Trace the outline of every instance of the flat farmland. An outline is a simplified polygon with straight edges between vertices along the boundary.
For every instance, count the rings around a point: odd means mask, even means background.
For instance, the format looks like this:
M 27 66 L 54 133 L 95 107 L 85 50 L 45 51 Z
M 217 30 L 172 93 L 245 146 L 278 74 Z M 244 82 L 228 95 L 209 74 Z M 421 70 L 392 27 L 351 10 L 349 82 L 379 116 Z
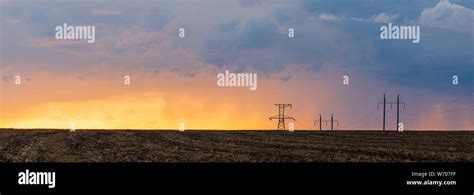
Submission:
M 350 131 L 297 131 L 292 133 L 284 131 L 203 131 L 191 130 L 184 132 L 172 130 L 79 130 L 72 132 L 65 130 L 26 130 L 0 129 L 0 162 L 474 162 L 474 132 L 462 131 L 439 132 L 435 131 L 412 132 Z

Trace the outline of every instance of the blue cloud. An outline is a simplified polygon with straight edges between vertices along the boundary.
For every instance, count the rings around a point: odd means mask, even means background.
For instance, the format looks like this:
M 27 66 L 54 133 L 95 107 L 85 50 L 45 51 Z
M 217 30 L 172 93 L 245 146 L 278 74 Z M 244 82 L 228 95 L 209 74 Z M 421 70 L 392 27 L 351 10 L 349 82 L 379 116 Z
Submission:
M 387 0 L 383 1 L 363 0 L 348 1 L 344 0 L 333 0 L 329 1 L 323 0 L 304 0 L 301 5 L 302 9 L 308 12 L 317 14 L 324 13 L 328 13 L 346 16 L 349 17 L 368 18 L 383 12 L 391 14 L 399 14 L 410 19 L 418 17 L 423 8 L 434 5 L 438 2 L 437 1 L 429 0 L 421 0 L 413 1 L 401 0 Z
M 369 19 L 382 13 L 389 15 L 398 15 L 396 22 L 400 24 L 408 24 L 418 19 L 423 9 L 435 6 L 438 1 L 432 0 L 406 1 L 389 0 L 385 1 L 361 0 L 356 1 L 336 0 L 303 0 L 275 6 L 268 1 L 250 0 L 239 1 L 241 12 L 228 12 L 224 9 L 209 9 L 208 12 L 215 12 L 223 16 L 214 21 L 199 14 L 189 13 L 196 21 L 203 20 L 202 25 L 210 25 L 205 32 L 199 32 L 201 23 L 193 23 L 186 27 L 190 37 L 184 40 L 170 40 L 175 44 L 175 48 L 180 47 L 195 53 L 203 61 L 218 66 L 235 66 L 239 68 L 250 68 L 265 72 L 277 71 L 291 64 L 309 67 L 316 71 L 324 64 L 330 64 L 334 61 L 341 61 L 342 68 L 357 68 L 363 75 L 390 82 L 396 85 L 407 86 L 426 87 L 437 89 L 450 87 L 441 78 L 450 78 L 450 74 L 459 74 L 463 80 L 472 85 L 474 57 L 472 52 L 474 43 L 472 35 L 423 26 L 421 44 L 413 44 L 409 41 L 379 40 L 380 24 L 369 21 L 343 20 L 335 22 L 318 20 L 319 14 L 332 14 L 346 18 L 354 18 Z M 126 28 L 139 27 L 151 32 L 161 31 L 167 33 L 165 27 L 175 19 L 181 19 L 176 6 L 167 6 L 174 1 L 165 3 L 141 2 L 135 5 L 125 1 L 111 5 L 105 2 L 79 3 L 46 1 L 40 4 L 31 4 L 21 1 L 8 5 L 3 9 L 5 18 L 20 18 L 24 21 L 18 25 L 4 24 L 8 27 L 2 30 L 2 38 L 10 48 L 5 54 L 7 63 L 16 62 L 27 64 L 27 59 L 22 58 L 24 53 L 30 53 L 36 61 L 57 63 L 64 62 L 62 58 L 43 60 L 55 53 L 35 50 L 22 48 L 4 37 L 15 37 L 16 28 L 24 27 L 30 29 L 33 36 L 52 36 L 54 27 L 65 22 L 75 25 L 92 24 L 104 25 L 114 28 L 114 32 L 97 31 L 97 37 L 107 37 L 118 38 Z M 122 48 L 109 45 L 104 48 L 108 52 L 116 54 L 129 53 L 142 53 L 159 44 L 161 40 L 149 39 Z M 118 14 L 109 15 L 94 14 L 93 10 L 100 8 L 118 10 Z M 465 0 L 454 0 L 450 2 L 472 9 L 474 2 Z M 67 50 L 82 51 L 89 48 L 78 46 L 64 46 Z M 291 27 L 295 29 L 295 38 L 288 38 L 286 30 Z M 195 73 L 189 73 L 184 77 L 194 77 Z M 459 86 L 469 88 L 472 86 Z

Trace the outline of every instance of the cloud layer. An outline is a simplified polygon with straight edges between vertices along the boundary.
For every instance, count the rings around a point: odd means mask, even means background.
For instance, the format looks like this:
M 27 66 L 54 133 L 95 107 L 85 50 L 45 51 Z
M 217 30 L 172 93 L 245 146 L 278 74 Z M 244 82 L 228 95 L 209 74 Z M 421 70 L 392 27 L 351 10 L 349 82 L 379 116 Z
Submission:
M 299 111 L 308 122 L 319 112 L 339 112 L 342 121 L 358 121 L 348 113 L 347 107 L 353 100 L 361 104 L 360 110 L 365 113 L 373 112 L 371 105 L 378 101 L 383 93 L 397 94 L 402 93 L 406 101 L 417 106 L 411 111 L 431 109 L 454 98 L 470 96 L 474 87 L 474 30 L 474 11 L 471 1 L 440 1 L 422 0 L 408 3 L 393 0 L 387 1 L 299 0 L 295 1 L 237 0 L 216 1 L 206 0 L 197 2 L 183 1 L 116 1 L 112 4 L 100 1 L 77 2 L 73 1 L 43 1 L 39 3 L 21 0 L 17 1 L 1 1 L 1 63 L 0 70 L 2 93 L 3 114 L 14 110 L 13 104 L 30 111 L 45 108 L 50 101 L 55 108 L 69 110 L 68 101 L 87 107 L 94 107 L 86 102 L 92 99 L 100 99 L 94 106 L 106 101 L 112 96 L 119 102 L 121 93 L 130 95 L 132 101 L 138 102 L 142 94 L 152 94 L 159 100 L 163 91 L 172 91 L 174 96 L 184 95 L 172 90 L 177 88 L 187 91 L 202 90 L 198 104 L 205 105 L 215 103 L 223 106 L 212 117 L 228 114 L 217 124 L 231 123 L 231 119 L 244 113 L 235 110 L 239 107 L 239 98 L 259 99 L 246 102 L 245 108 L 268 106 L 258 116 L 267 118 L 266 112 L 274 112 L 272 104 L 280 101 L 305 102 L 305 109 Z M 213 80 L 218 73 L 226 70 L 257 73 L 265 84 L 259 85 L 258 96 L 251 94 L 239 95 L 242 91 L 236 92 L 235 97 L 227 97 L 220 101 Z M 66 23 L 73 25 L 96 25 L 96 43 L 91 44 L 81 41 L 60 41 L 54 39 L 54 27 Z M 421 43 L 414 45 L 411 41 L 379 40 L 380 26 L 387 23 L 421 26 Z M 442 119 L 429 117 L 425 121 L 446 121 L 459 118 L 453 125 L 437 124 L 426 127 L 461 128 L 470 128 L 473 124 L 455 113 Z M 139 81 L 139 87 L 130 91 L 115 85 L 126 74 Z M 34 93 L 51 93 L 36 96 L 30 91 L 18 90 L 13 84 L 13 75 L 21 74 Z M 341 85 L 342 75 L 349 75 L 354 86 L 349 87 Z M 76 95 L 63 86 L 80 86 L 84 93 Z M 418 119 L 412 118 L 407 126 L 423 128 Z M 175 106 L 172 110 L 182 109 L 168 97 L 163 104 Z M 454 87 L 451 83 L 453 74 L 460 77 L 460 85 Z M 23 113 L 20 121 L 37 120 L 33 116 Z M 178 38 L 178 31 L 181 27 L 186 30 L 186 38 Z M 295 28 L 295 38 L 288 38 L 288 28 Z M 112 115 L 117 104 L 111 103 L 107 108 Z M 101 83 L 111 84 L 110 89 L 99 87 Z M 258 117 L 253 115 L 248 120 L 255 124 Z M 116 122 L 109 122 L 110 126 L 116 127 L 122 125 Z M 162 107 L 154 107 L 159 112 L 169 109 Z M 168 120 L 177 121 L 180 116 L 175 115 Z M 197 122 L 207 117 L 188 119 Z M 258 123 L 258 127 L 269 127 L 264 123 Z M 151 114 L 142 106 L 144 115 Z M 466 100 L 465 107 L 473 103 Z M 83 82 L 93 82 L 86 87 Z M 83 111 L 83 117 L 91 113 Z M 192 102 L 192 97 L 183 102 Z M 195 116 L 188 114 L 183 114 L 190 118 Z M 16 119 L 9 119 L 12 125 Z M 171 123 L 162 127 L 172 127 Z

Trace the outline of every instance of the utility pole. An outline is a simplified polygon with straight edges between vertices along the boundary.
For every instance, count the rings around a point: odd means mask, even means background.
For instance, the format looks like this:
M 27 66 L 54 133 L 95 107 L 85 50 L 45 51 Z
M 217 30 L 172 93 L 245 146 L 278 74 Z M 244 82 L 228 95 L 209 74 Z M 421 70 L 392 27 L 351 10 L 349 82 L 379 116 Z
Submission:
M 397 106 L 397 125 L 396 123 L 397 128 L 395 129 L 398 129 L 399 121 L 399 108 L 400 104 L 403 104 L 404 107 L 403 107 L 405 110 L 405 103 L 399 101 L 399 94 L 397 94 L 397 101 L 395 102 L 386 102 L 386 96 L 387 95 L 383 94 L 383 102 L 378 102 L 377 105 L 377 109 L 379 109 L 379 105 L 382 104 L 383 104 L 383 131 L 385 131 L 385 127 L 386 109 L 386 105 L 389 104 L 391 109 L 392 109 L 392 105 L 396 104 Z
M 322 131 L 322 115 L 323 114 L 319 113 L 320 119 L 319 118 L 320 127 L 320 131 Z
M 322 131 L 322 122 L 326 122 L 325 123 L 327 127 L 327 122 L 329 121 L 325 120 L 322 120 L 322 115 L 323 114 L 319 113 L 319 120 L 315 120 L 314 122 L 314 126 L 316 126 L 316 123 L 319 123 L 320 131 Z
M 398 130 L 399 120 L 399 94 L 397 94 L 397 113 L 396 126 L 396 130 Z
M 405 103 L 402 102 L 401 104 L 399 100 L 400 95 L 398 93 L 397 95 L 397 121 L 396 128 L 398 131 L 399 121 L 399 105 L 402 104 L 403 104 L 403 109 L 405 109 Z
M 383 94 L 383 102 L 378 102 L 377 105 L 377 109 L 379 109 L 379 105 L 382 104 L 383 104 L 383 131 L 385 131 L 385 120 L 386 108 L 385 110 L 386 106 L 385 108 L 386 104 L 386 96 L 387 95 Z
M 319 123 L 320 131 L 322 131 L 322 122 L 324 122 L 327 127 L 327 123 L 330 122 L 331 124 L 331 130 L 333 130 L 333 124 L 335 121 L 338 126 L 339 124 L 338 120 L 334 120 L 334 117 L 332 112 L 331 115 L 331 119 L 329 120 L 322 120 L 322 116 L 320 112 L 319 115 L 319 120 L 315 120 L 314 122 L 314 126 L 316 126 L 317 121 Z
M 384 93 L 384 97 L 383 104 L 384 102 L 383 109 L 383 131 L 385 131 L 385 122 L 386 108 L 386 97 Z
M 273 116 L 268 118 L 271 120 L 274 119 L 278 119 L 278 123 L 277 130 L 285 130 L 285 119 L 291 120 L 295 120 L 294 118 L 290 116 L 286 116 L 284 111 L 286 107 L 292 108 L 292 104 L 274 104 L 279 108 L 279 112 L 278 116 Z

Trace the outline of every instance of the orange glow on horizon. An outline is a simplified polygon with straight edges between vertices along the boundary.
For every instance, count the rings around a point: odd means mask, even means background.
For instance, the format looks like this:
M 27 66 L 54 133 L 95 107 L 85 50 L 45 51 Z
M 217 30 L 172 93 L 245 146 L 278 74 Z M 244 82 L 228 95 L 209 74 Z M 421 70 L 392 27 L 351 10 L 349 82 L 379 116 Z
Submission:
M 195 78 L 185 78 L 163 70 L 158 78 L 142 73 L 138 76 L 131 75 L 132 85 L 123 86 L 122 74 L 115 72 L 105 75 L 96 75 L 80 79 L 72 75 L 61 76 L 40 72 L 25 72 L 29 76 L 34 75 L 32 82 L 28 82 L 21 86 L 15 86 L 7 82 L 1 82 L 2 91 L 0 128 L 45 128 L 68 129 L 73 122 L 76 129 L 178 129 L 180 122 L 185 122 L 185 129 L 220 129 L 224 130 L 255 129 L 275 129 L 278 121 L 270 121 L 268 117 L 279 114 L 273 103 L 292 103 L 294 108 L 286 110 L 287 114 L 296 118 L 295 129 L 320 129 L 312 124 L 320 111 L 326 119 L 333 111 L 342 126 L 352 123 L 362 116 L 355 111 L 378 100 L 377 94 L 369 96 L 374 98 L 369 100 L 366 94 L 353 92 L 359 90 L 374 89 L 381 84 L 364 81 L 361 87 L 346 88 L 325 92 L 328 87 L 327 83 L 338 83 L 339 78 L 329 77 L 331 70 L 323 70 L 319 73 L 298 70 L 299 77 L 292 78 L 287 82 L 282 82 L 280 78 L 286 75 L 290 69 L 268 75 L 259 75 L 258 88 L 255 92 L 245 87 L 237 88 L 217 87 L 213 75 L 224 71 L 209 67 L 206 71 L 196 73 Z M 450 129 L 449 117 L 435 115 L 427 118 L 422 118 L 410 124 L 405 123 L 405 129 Z M 463 129 L 473 129 L 469 116 L 461 119 Z M 380 113 L 375 107 L 369 106 L 369 110 L 361 110 L 367 113 L 373 112 L 377 118 Z M 393 121 L 387 121 L 387 127 L 391 129 Z M 401 119 L 405 122 L 408 116 L 404 115 Z M 372 129 L 380 127 L 377 122 Z M 354 126 L 365 126 L 358 123 Z M 374 120 L 371 116 L 367 120 Z M 357 100 L 366 101 L 362 103 Z

